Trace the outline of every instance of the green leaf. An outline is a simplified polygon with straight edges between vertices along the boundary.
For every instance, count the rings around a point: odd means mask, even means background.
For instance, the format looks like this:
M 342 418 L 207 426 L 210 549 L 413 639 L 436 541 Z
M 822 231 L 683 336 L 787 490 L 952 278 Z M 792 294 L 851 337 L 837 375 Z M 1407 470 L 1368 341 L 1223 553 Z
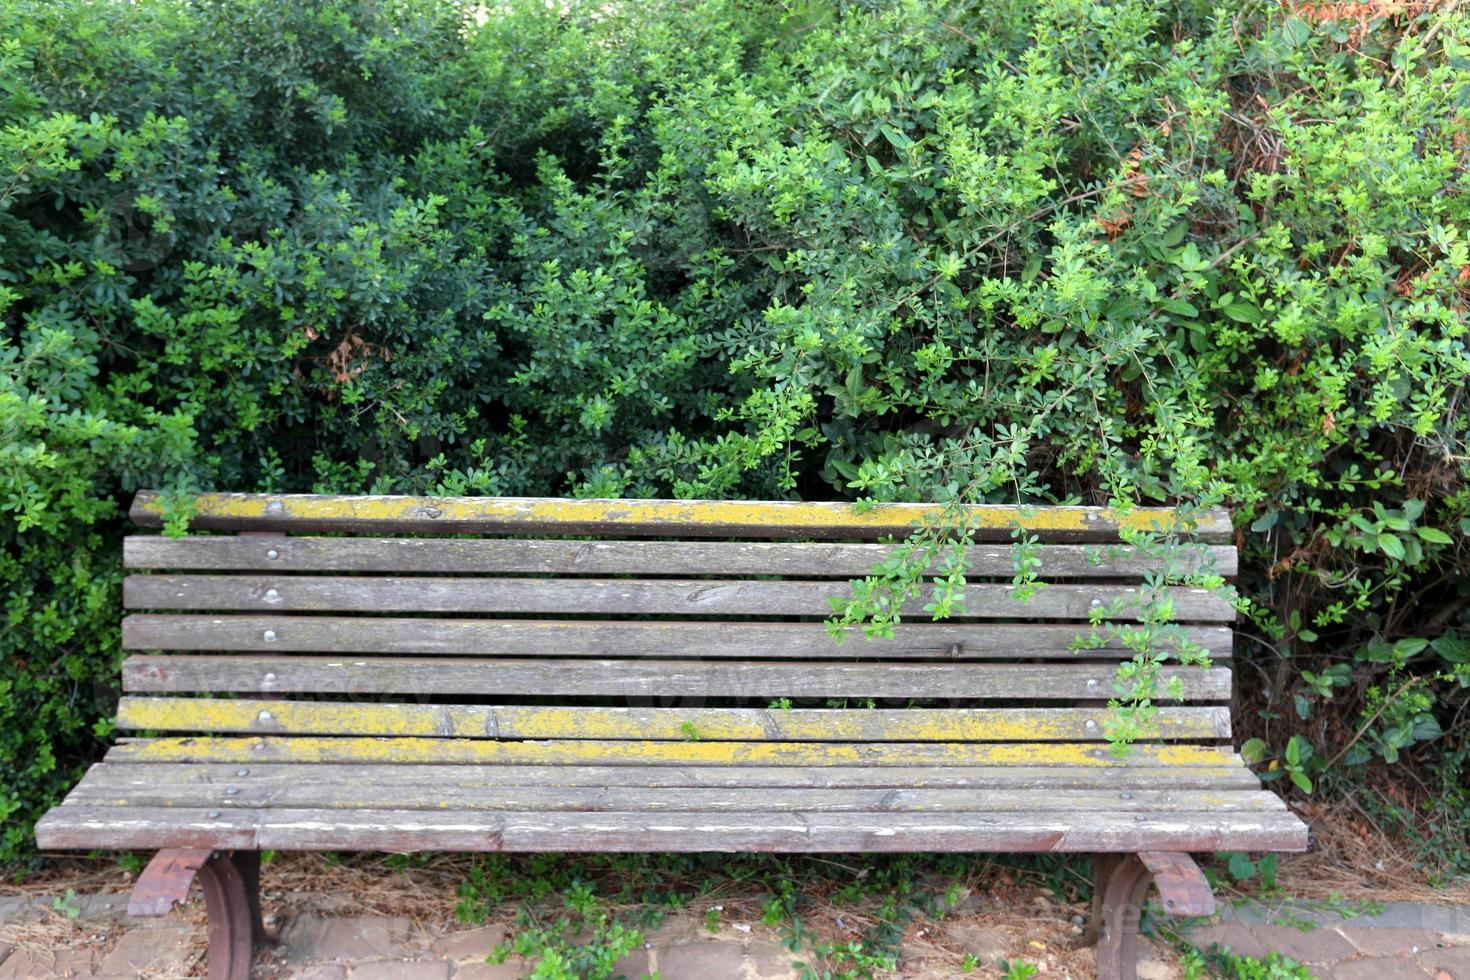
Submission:
M 904 133 L 889 126 L 880 126 L 880 131 L 887 141 L 896 149 L 902 150 L 912 146 L 914 141 Z
M 1379 533 L 1376 540 L 1378 547 L 1389 557 L 1402 561 L 1406 553 L 1404 545 L 1397 536 L 1387 533 Z
M 1240 852 L 1230 852 L 1227 859 L 1227 870 L 1235 881 L 1245 881 L 1254 878 L 1257 872 L 1257 864 L 1251 860 L 1247 854 Z
M 1448 545 L 1453 543 L 1453 539 L 1448 534 L 1434 527 L 1420 527 L 1416 531 L 1420 539 L 1430 544 Z
M 1251 738 L 1242 744 L 1240 751 L 1243 759 L 1247 762 L 1252 764 L 1261 762 L 1267 756 L 1267 744 L 1262 738 Z
M 1249 324 L 1256 324 L 1262 321 L 1262 315 L 1259 309 L 1252 304 L 1241 302 L 1234 302 L 1225 306 L 1223 311 L 1230 319 Z

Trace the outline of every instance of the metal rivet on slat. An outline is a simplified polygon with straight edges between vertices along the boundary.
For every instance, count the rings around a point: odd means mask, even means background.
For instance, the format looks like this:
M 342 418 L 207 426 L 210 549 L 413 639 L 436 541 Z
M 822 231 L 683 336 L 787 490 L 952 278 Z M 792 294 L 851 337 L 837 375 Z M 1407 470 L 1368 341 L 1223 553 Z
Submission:
M 276 682 L 277 678 L 275 674 L 269 672 L 264 675 L 263 682 L 267 685 L 273 684 Z
M 236 775 L 239 777 L 243 777 L 249 775 L 249 770 L 246 768 L 242 768 L 237 771 Z
M 263 636 L 263 640 L 267 642 L 274 642 L 277 638 L 275 631 L 269 629 L 264 631 Z
M 266 556 L 269 560 L 275 560 L 279 558 L 279 553 L 276 549 L 272 549 L 267 551 Z
M 208 811 L 208 817 L 212 819 L 218 819 L 221 815 L 220 811 Z
M 1099 681 L 1095 679 L 1089 679 L 1086 683 L 1087 690 L 1096 690 L 1099 686 Z
M 1133 794 L 1130 792 L 1124 792 L 1120 794 L 1120 798 L 1127 800 L 1133 798 Z
M 273 718 L 273 714 L 268 710 L 259 711 L 258 720 L 264 723 L 272 722 Z
M 268 601 L 275 601 L 279 599 L 279 593 L 276 589 L 272 588 L 266 591 L 265 598 Z
M 252 750 L 264 750 L 266 747 L 266 743 L 263 741 L 258 741 L 252 745 Z
M 1090 522 L 1094 522 L 1098 520 L 1098 514 L 1089 511 L 1086 515 L 1086 520 Z
M 279 513 L 283 511 L 284 507 L 283 502 L 276 500 L 278 501 L 272 501 L 267 505 L 266 509 L 268 513 Z
M 237 795 L 240 791 L 238 787 L 231 786 L 226 789 L 226 795 Z
M 1090 608 L 1100 608 L 1103 604 L 1101 598 L 1095 598 L 1090 601 Z
M 1097 724 L 1095 720 L 1088 719 L 1085 723 L 1085 728 L 1090 731 L 1097 729 Z

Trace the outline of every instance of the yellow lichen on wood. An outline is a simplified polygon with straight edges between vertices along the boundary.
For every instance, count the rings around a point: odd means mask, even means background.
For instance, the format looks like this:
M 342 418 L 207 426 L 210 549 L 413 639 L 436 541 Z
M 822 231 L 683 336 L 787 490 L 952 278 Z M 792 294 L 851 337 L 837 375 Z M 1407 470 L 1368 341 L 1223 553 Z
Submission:
M 1231 752 L 1192 744 L 1133 746 L 1128 760 L 1119 760 L 1094 743 L 985 744 L 981 743 L 839 743 L 695 741 L 678 742 L 585 740 L 551 741 L 508 741 L 430 738 L 300 737 L 243 737 L 166 738 L 120 744 L 108 756 L 115 761 L 162 762 L 240 762 L 252 760 L 278 762 L 443 763 L 559 765 L 667 765 L 884 766 L 943 765 L 966 766 L 1228 766 L 1237 764 Z
M 1101 709 L 788 709 L 656 708 L 472 706 L 159 698 L 124 698 L 119 706 L 118 725 L 123 729 L 230 733 L 249 732 L 313 735 L 430 736 L 486 738 L 557 739 L 720 740 L 1007 742 L 1101 739 L 1107 713 Z M 1220 738 L 1223 709 L 1164 709 L 1159 712 L 1160 735 L 1170 738 Z
M 600 526 L 665 527 L 670 530 L 708 528 L 741 530 L 814 528 L 827 531 L 906 532 L 923 520 L 938 518 L 945 511 L 941 505 L 909 503 L 881 504 L 863 508 L 839 502 L 571 499 L 543 498 L 282 495 L 205 493 L 193 498 L 197 518 L 242 521 L 288 519 L 304 522 L 383 524 L 431 521 L 442 524 L 528 525 L 542 528 Z M 1176 513 L 1169 508 L 1136 508 L 1122 514 L 1105 508 L 1037 506 L 973 505 L 965 508 L 966 519 L 977 529 L 1007 529 L 1018 526 L 1041 533 L 1093 533 L 1107 526 L 1143 531 L 1174 526 Z M 154 493 L 140 493 L 133 511 L 134 519 L 157 523 L 163 514 L 162 499 Z M 1222 510 L 1202 515 L 1198 531 L 1217 535 L 1229 532 L 1229 520 Z

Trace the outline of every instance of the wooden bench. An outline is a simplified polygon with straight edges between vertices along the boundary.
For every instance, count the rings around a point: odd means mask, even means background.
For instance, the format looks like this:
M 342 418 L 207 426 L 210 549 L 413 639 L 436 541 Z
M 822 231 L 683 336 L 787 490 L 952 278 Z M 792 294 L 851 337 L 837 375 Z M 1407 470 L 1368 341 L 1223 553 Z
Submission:
M 1213 652 L 1213 667 L 1174 667 L 1186 697 L 1158 711 L 1160 738 L 1117 760 L 1102 741 L 1121 644 L 1075 653 L 1070 646 L 1096 606 L 1135 597 L 1156 559 L 1117 544 L 1120 524 L 1105 510 L 971 507 L 975 531 L 964 617 L 935 624 L 917 610 L 889 639 L 833 641 L 823 621 L 849 578 L 862 577 L 932 506 L 834 504 L 203 494 L 192 529 L 237 534 L 139 535 L 126 539 L 124 662 L 118 728 L 160 734 L 121 739 L 36 829 L 44 849 L 162 849 L 138 879 L 129 909 L 136 915 L 164 915 L 200 879 L 210 917 L 209 976 L 244 978 L 261 929 L 257 887 L 260 850 L 504 851 L 1075 852 L 1095 857 L 1100 976 L 1132 977 L 1139 912 L 1152 879 L 1169 914 L 1209 914 L 1214 900 L 1189 851 L 1304 849 L 1307 828 L 1249 772 L 1230 746 L 1232 607 L 1208 591 L 1175 587 L 1175 607 L 1193 639 Z M 1038 534 L 1044 588 L 1026 604 L 1013 597 L 1013 525 Z M 1226 576 L 1236 569 L 1226 516 L 1213 513 L 1193 528 L 1205 560 Z M 131 510 L 136 525 L 161 524 L 159 499 L 143 492 Z M 1122 521 L 1136 529 L 1171 520 L 1169 511 L 1133 510 Z

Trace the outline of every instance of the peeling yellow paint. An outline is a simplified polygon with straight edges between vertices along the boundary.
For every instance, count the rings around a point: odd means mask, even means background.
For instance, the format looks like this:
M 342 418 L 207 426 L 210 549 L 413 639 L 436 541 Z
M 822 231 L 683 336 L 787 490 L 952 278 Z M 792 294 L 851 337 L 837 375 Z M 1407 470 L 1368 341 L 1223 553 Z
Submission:
M 813 530 L 879 533 L 907 531 L 919 521 L 939 517 L 945 509 L 938 504 L 881 504 L 860 511 L 853 504 L 829 502 L 674 500 L 606 500 L 535 498 L 279 495 L 207 493 L 194 498 L 198 517 L 235 520 L 285 518 L 302 521 L 380 523 L 387 526 L 406 521 L 542 527 L 602 525 L 613 531 L 620 525 L 632 527 L 702 528 Z M 1170 508 L 1136 508 L 1123 515 L 1106 508 L 1034 506 L 974 505 L 965 508 L 968 519 L 978 528 L 1005 529 L 1016 525 L 1039 532 L 1099 533 L 1118 527 L 1139 530 L 1173 526 L 1177 516 Z M 1228 515 L 1217 509 L 1202 516 L 1195 533 L 1219 536 L 1230 531 Z M 162 503 L 156 494 L 140 492 L 134 510 L 135 519 L 150 518 L 155 524 L 162 516 Z
M 523 764 L 703 765 L 876 766 L 900 765 L 1127 766 L 1230 766 L 1238 764 L 1229 751 L 1192 745 L 1135 746 L 1128 760 L 1120 762 L 1094 743 L 979 744 L 973 743 L 906 743 L 830 744 L 794 742 L 512 741 L 424 738 L 302 737 L 241 737 L 166 738 L 120 744 L 108 756 L 113 761 L 182 762 L 345 762 Z
M 554 739 L 725 740 L 980 742 L 1101 740 L 1107 712 L 1087 709 L 1008 709 L 792 710 L 489 706 L 454 706 L 164 698 L 124 698 L 119 707 L 118 726 L 126 729 L 277 734 Z M 1158 713 L 1161 735 L 1170 738 L 1218 739 L 1222 709 L 1165 709 Z

